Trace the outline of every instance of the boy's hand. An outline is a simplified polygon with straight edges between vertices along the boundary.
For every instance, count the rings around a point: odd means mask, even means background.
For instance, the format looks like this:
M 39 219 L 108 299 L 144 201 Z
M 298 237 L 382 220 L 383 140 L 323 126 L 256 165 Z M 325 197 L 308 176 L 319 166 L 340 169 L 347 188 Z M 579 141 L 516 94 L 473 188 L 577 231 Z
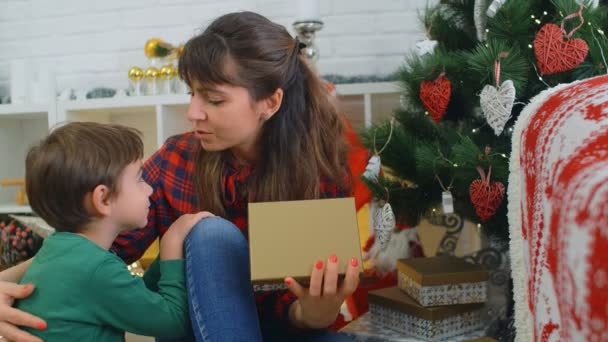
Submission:
M 193 214 L 186 214 L 177 219 L 169 228 L 160 241 L 160 259 L 162 260 L 183 259 L 183 244 L 185 239 L 195 224 L 204 218 L 216 216 L 208 212 L 204 211 Z

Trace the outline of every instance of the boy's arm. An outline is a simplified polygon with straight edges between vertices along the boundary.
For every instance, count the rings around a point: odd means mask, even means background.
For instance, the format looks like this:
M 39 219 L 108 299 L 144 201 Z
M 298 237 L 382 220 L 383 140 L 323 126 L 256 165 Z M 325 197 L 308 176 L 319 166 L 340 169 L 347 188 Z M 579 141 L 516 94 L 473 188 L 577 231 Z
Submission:
M 156 292 L 158 291 L 158 283 L 160 279 L 160 260 L 158 255 L 144 273 L 143 278 L 144 283 L 149 290 Z
M 32 262 L 32 257 L 26 261 L 0 272 L 0 281 L 3 281 L 15 283 L 19 283 L 23 277 Z
M 160 261 L 160 279 L 158 283 L 158 292 L 154 292 L 148 289 L 141 278 L 133 276 L 126 270 L 125 266 L 119 259 L 107 261 L 100 265 L 94 273 L 91 280 L 91 306 L 102 323 L 122 330 L 142 335 L 164 337 L 177 337 L 186 335 L 190 329 L 184 271 L 184 259 Z

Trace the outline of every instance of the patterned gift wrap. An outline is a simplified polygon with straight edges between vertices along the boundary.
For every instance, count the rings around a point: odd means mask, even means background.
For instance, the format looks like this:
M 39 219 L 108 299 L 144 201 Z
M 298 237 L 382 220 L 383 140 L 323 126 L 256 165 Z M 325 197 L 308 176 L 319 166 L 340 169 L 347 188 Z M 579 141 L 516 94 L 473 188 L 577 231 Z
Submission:
M 370 310 L 372 322 L 377 325 L 426 341 L 444 341 L 451 338 L 476 331 L 483 327 L 484 323 L 481 317 L 482 304 L 471 304 L 426 308 L 419 305 L 411 298 L 395 287 L 393 288 L 370 292 Z M 403 296 L 400 300 L 395 300 L 396 296 Z
M 390 329 L 375 323 L 372 319 L 371 312 L 367 312 L 340 330 L 340 333 L 347 335 L 355 341 L 360 342 L 420 342 L 422 339 Z M 442 342 L 497 342 L 494 340 L 480 338 L 485 335 L 485 326 L 481 328 L 466 334 L 442 340 Z
M 431 258 L 417 258 L 400 260 L 398 264 L 398 287 L 423 306 L 436 306 L 477 303 L 484 303 L 487 298 L 487 287 L 488 273 L 476 265 L 470 264 L 460 259 L 453 257 L 435 257 Z
M 403 274 L 399 272 L 398 283 L 399 288 L 408 294 L 423 306 L 435 306 L 461 304 L 478 303 L 482 303 L 486 301 L 487 291 L 487 282 L 466 283 L 431 286 L 422 286 Z

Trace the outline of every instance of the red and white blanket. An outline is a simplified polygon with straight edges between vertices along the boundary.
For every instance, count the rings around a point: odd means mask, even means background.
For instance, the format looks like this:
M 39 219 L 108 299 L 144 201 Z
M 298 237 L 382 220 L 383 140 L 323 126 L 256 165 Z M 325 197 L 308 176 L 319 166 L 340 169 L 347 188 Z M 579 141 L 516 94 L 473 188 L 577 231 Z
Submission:
M 511 250 L 515 300 L 515 321 L 518 341 L 608 341 L 608 76 L 602 76 L 550 89 L 540 94 L 524 109 L 514 128 L 508 196 Z

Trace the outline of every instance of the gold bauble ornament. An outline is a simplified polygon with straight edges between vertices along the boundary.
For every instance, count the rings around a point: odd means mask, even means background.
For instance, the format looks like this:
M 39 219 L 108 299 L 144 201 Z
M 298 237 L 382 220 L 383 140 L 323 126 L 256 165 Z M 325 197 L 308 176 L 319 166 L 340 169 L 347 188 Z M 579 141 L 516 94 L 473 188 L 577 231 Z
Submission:
M 169 64 L 164 66 L 160 69 L 160 77 L 163 79 L 169 79 L 177 75 L 177 71 L 176 69 L 173 65 Z
M 155 80 L 159 75 L 159 71 L 157 68 L 153 67 L 149 67 L 145 72 L 145 78 L 151 80 Z
M 159 38 L 150 38 L 146 43 L 144 47 L 144 51 L 145 55 L 149 58 L 164 57 L 168 56 L 174 48 L 172 45 L 166 42 Z
M 145 44 L 144 51 L 146 56 L 150 58 L 152 58 L 156 56 L 156 47 L 157 49 L 159 43 L 163 41 L 159 38 L 153 38 L 148 40 Z
M 128 74 L 128 78 L 132 81 L 134 82 L 139 81 L 144 77 L 144 73 L 142 69 L 140 68 L 135 66 L 130 68 Z

